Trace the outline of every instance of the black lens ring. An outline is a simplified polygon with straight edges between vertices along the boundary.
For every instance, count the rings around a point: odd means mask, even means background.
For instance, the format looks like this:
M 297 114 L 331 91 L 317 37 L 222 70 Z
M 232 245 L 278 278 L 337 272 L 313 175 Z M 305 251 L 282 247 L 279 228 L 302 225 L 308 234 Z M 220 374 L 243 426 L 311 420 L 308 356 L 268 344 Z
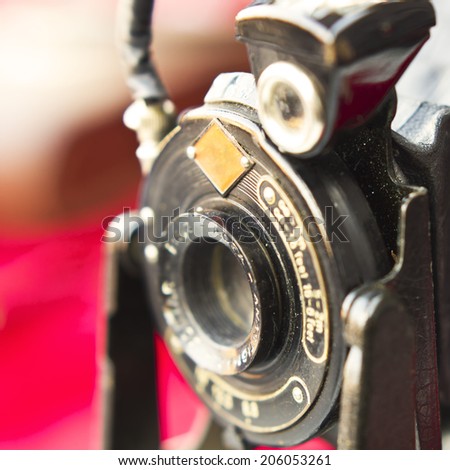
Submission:
M 269 445 L 292 445 L 306 440 L 321 431 L 335 418 L 346 348 L 342 333 L 340 306 L 347 293 L 361 283 L 375 279 L 387 271 L 387 255 L 377 225 L 364 196 L 347 168 L 335 155 L 328 155 L 306 162 L 290 162 L 267 144 L 258 127 L 251 122 L 236 121 L 234 113 L 220 113 L 221 122 L 239 143 L 254 159 L 255 165 L 248 175 L 241 179 L 226 198 L 220 196 L 196 164 L 186 156 L 186 151 L 215 117 L 184 119 L 181 128 L 168 144 L 157 161 L 144 189 L 142 206 L 155 210 L 155 224 L 163 216 L 169 216 L 174 209 L 181 207 L 181 212 L 215 202 L 219 206 L 225 202 L 239 205 L 254 216 L 268 232 L 273 224 L 258 199 L 258 189 L 265 174 L 275 189 L 279 186 L 281 197 L 294 206 L 303 219 L 313 216 L 324 216 L 327 207 L 334 207 L 336 217 L 350 216 L 342 229 L 347 241 L 318 241 L 314 248 L 324 280 L 329 308 L 330 329 L 328 359 L 320 365 L 302 358 L 302 376 L 293 382 L 285 375 L 289 365 L 294 367 L 303 356 L 299 355 L 300 336 L 295 336 L 292 329 L 287 330 L 286 339 L 291 345 L 282 352 L 292 356 L 292 362 L 287 357 L 256 379 L 250 372 L 243 372 L 238 378 L 231 377 L 215 385 L 224 393 L 238 394 L 237 390 L 246 390 L 247 395 L 235 396 L 232 411 L 228 410 L 212 395 L 210 379 L 196 370 L 195 365 L 188 358 L 175 354 L 178 363 L 191 383 L 221 421 L 241 427 L 248 442 Z M 294 311 L 299 311 L 300 293 L 293 274 L 282 267 L 293 264 L 282 242 L 272 243 L 282 261 L 281 268 L 276 267 L 281 293 L 290 296 Z M 163 248 L 158 264 L 147 267 L 151 290 L 151 298 L 157 319 L 166 299 L 161 299 L 161 280 L 164 276 L 163 261 L 169 254 Z M 266 409 L 256 418 L 249 397 L 274 388 L 273 384 L 282 379 L 288 388 L 281 390 L 279 398 Z M 298 417 L 291 423 L 294 407 L 293 396 L 310 400 L 302 417 L 300 404 Z M 301 325 L 303 315 L 291 314 L 291 326 L 297 321 Z M 161 334 L 166 335 L 168 326 L 160 322 Z M 266 426 L 268 422 L 276 423 L 285 422 L 284 426 Z M 289 408 L 284 407 L 287 392 L 290 398 Z M 332 225 L 325 223 L 321 230 L 328 231 Z M 310 395 L 303 385 L 313 391 Z M 332 237 L 332 233 L 326 233 L 326 238 Z M 244 406 L 246 417 L 241 413 Z M 254 425 L 259 419 L 261 426 Z M 296 290 L 298 298 L 292 297 Z M 285 310 L 290 306 L 283 303 Z

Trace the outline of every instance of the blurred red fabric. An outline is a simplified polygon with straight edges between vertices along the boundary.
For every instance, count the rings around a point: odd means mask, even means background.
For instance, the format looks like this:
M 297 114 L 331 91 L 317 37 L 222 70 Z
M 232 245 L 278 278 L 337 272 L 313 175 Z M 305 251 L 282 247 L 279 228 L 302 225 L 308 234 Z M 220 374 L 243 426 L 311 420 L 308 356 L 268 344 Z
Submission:
M 100 241 L 102 233 L 101 223 L 103 218 L 112 214 L 103 214 L 96 223 L 79 221 L 79 228 L 68 228 L 38 236 L 8 233 L 8 237 L 0 237 L 0 449 L 93 449 L 101 447 L 99 413 L 100 407 L 98 358 L 103 352 L 103 340 L 98 335 L 104 328 L 104 318 L 101 306 L 102 248 Z M 196 23 L 188 19 L 196 16 L 199 9 L 205 10 L 204 0 L 191 0 L 183 4 L 177 0 L 156 2 L 162 22 L 170 22 L 174 29 Z M 232 26 L 232 18 L 246 1 L 220 2 L 221 12 L 208 17 L 203 11 L 203 20 Z M 173 424 L 163 425 L 164 437 L 178 433 L 182 422 L 168 419 Z M 0 5 L 36 4 L 38 0 L 0 0 Z M 59 0 L 39 0 L 42 5 L 60 4 Z M 179 383 L 180 377 L 175 371 L 172 378 L 170 383 Z M 94 0 L 99 4 L 115 4 L 110 0 Z M 7 228 L 8 220 L 3 220 L 3 229 Z
M 102 235 L 101 216 L 95 224 L 90 217 L 90 222 L 79 222 L 76 228 L 67 228 L 38 236 L 18 234 L 0 237 L 0 449 L 96 449 L 101 447 L 100 412 L 100 364 L 104 351 L 104 337 L 105 319 L 102 307 L 103 252 L 100 240 Z M 207 411 L 187 385 L 175 367 L 163 345 L 159 342 L 158 347 L 161 430 L 163 441 L 174 444 L 188 441 L 177 438 L 186 434 L 193 425 L 202 426 L 209 420 Z M 211 17 L 205 16 L 205 0 L 191 0 L 181 3 L 177 0 L 160 0 L 160 10 L 176 12 L 172 19 L 175 26 L 185 24 L 200 8 L 207 22 L 232 24 L 232 19 L 238 10 L 248 4 L 248 0 L 236 0 L 219 3 L 224 10 Z M 307 449 L 326 449 L 330 447 L 324 441 L 316 440 L 300 448 Z M 0 4 L 14 3 L 10 0 L 0 0 Z M 41 2 L 48 5 L 51 0 Z
M 96 337 L 99 303 L 101 260 L 100 240 L 102 231 L 100 226 L 24 240 L 0 239 L 0 382 L 0 448 L 7 449 L 45 448 L 82 449 L 96 448 L 100 445 L 96 394 L 98 379 L 96 363 Z

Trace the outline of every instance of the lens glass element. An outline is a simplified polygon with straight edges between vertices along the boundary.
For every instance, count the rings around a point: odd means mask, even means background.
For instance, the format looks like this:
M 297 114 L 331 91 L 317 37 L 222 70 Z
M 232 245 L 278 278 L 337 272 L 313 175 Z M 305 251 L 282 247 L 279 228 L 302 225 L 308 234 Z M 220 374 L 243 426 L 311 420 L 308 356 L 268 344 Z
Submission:
M 207 336 L 215 342 L 225 346 L 234 346 L 243 343 L 251 331 L 254 317 L 252 293 L 247 275 L 240 261 L 230 249 L 223 244 L 212 239 L 205 238 L 192 243 L 186 252 L 183 267 L 183 283 L 185 287 L 185 297 L 191 314 L 196 322 Z

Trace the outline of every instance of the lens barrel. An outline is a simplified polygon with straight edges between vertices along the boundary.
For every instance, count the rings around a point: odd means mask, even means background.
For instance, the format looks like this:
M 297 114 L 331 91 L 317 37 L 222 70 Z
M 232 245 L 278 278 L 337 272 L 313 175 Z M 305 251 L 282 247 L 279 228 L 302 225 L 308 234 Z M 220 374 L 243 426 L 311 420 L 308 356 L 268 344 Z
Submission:
M 343 162 L 333 152 L 308 161 L 292 160 L 282 155 L 267 139 L 260 126 L 255 107 L 226 103 L 210 103 L 185 115 L 178 128 L 167 141 L 148 178 L 142 194 L 142 211 L 154 214 L 150 227 L 151 236 L 144 249 L 150 298 L 158 328 L 179 367 L 196 392 L 222 423 L 239 428 L 248 442 L 283 446 L 297 444 L 324 430 L 334 420 L 346 352 L 340 309 L 345 296 L 354 288 L 387 272 L 386 250 L 374 217 L 360 188 Z M 251 90 L 238 95 L 252 96 Z

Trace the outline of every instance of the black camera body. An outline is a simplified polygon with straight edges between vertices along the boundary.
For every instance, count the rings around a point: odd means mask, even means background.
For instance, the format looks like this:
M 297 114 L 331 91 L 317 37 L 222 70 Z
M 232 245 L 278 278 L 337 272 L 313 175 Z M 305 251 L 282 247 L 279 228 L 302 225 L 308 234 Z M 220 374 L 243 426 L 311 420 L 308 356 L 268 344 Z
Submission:
M 247 44 L 253 73 L 223 74 L 216 79 L 200 108 L 185 113 L 173 127 L 173 111 L 164 98 L 146 97 L 127 112 L 126 122 L 138 132 L 145 179 L 140 202 L 140 223 L 111 247 L 109 353 L 115 385 L 108 422 L 110 448 L 157 448 L 155 377 L 152 340 L 155 329 L 168 346 L 180 370 L 226 432 L 228 444 L 246 449 L 259 445 L 290 447 L 337 426 L 339 448 L 432 449 L 441 447 L 436 324 L 439 319 L 440 357 L 449 357 L 450 298 L 444 287 L 450 268 L 450 204 L 446 196 L 448 108 L 425 104 L 401 110 L 397 132 L 391 130 L 397 104 L 394 85 L 427 39 L 436 17 L 429 1 L 322 2 L 320 6 L 281 1 L 258 2 L 237 16 L 237 37 Z M 448 372 L 441 361 L 441 400 L 448 402 Z M 137 67 L 143 76 L 150 69 Z M 160 145 L 155 144 L 172 128 Z

